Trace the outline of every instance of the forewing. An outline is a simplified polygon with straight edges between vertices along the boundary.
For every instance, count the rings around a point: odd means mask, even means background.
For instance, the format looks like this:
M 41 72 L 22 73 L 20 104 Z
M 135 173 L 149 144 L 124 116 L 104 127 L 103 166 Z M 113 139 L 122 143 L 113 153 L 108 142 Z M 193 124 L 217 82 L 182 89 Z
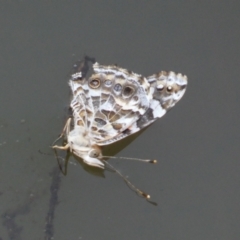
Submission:
M 89 138 L 94 143 L 100 146 L 107 145 L 120 140 L 146 127 L 162 116 L 178 102 L 184 94 L 187 86 L 187 77 L 173 72 L 161 72 L 145 78 L 144 77 L 114 65 L 110 66 L 103 66 L 96 63 L 93 66 L 93 73 L 87 80 L 86 73 L 78 72 L 72 75 L 72 79 L 68 81 L 73 93 L 73 98 L 71 103 L 71 107 L 73 111 L 74 120 L 74 124 L 85 128 Z
M 103 66 L 96 63 L 93 66 L 93 74 L 88 78 L 90 79 L 83 78 L 81 72 L 73 74 L 69 84 L 73 93 L 73 98 L 71 103 L 71 107 L 73 111 L 74 121 L 75 125 L 83 126 L 87 130 L 89 139 L 91 139 L 98 145 L 106 145 L 114 142 L 126 137 L 130 134 L 129 128 L 145 113 L 148 108 L 153 94 L 150 91 L 150 85 L 146 79 L 142 76 L 116 66 Z

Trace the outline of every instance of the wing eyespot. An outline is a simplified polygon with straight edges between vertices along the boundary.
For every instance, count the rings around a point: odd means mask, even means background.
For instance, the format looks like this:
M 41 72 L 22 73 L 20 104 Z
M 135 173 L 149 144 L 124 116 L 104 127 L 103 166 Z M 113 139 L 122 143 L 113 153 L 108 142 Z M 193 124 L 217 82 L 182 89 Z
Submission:
M 99 88 L 101 84 L 101 83 L 100 79 L 96 78 L 95 79 L 91 79 L 89 82 L 89 86 L 94 89 Z
M 160 85 L 157 85 L 156 89 L 158 89 L 156 90 L 160 92 L 163 91 L 164 87 L 164 85 L 163 84 L 159 84 Z
M 111 87 L 112 85 L 112 81 L 110 80 L 106 80 L 105 79 L 104 84 L 106 87 Z
M 134 89 L 132 87 L 126 86 L 123 90 L 123 94 L 125 97 L 129 97 L 134 93 Z
M 173 87 L 172 86 L 168 86 L 166 89 L 168 93 L 171 93 L 173 91 Z
M 118 93 L 122 91 L 122 85 L 118 83 L 116 85 L 115 83 L 114 90 L 115 92 L 119 92 Z
M 134 96 L 133 99 L 133 100 L 137 102 L 139 99 L 139 97 L 138 96 Z

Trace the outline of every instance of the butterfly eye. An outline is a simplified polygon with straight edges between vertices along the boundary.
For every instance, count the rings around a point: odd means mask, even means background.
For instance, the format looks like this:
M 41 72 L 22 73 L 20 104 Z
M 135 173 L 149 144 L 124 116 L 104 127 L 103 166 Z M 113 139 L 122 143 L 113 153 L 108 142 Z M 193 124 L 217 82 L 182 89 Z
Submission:
M 167 88 L 167 92 L 170 93 L 173 91 L 173 87 L 172 86 L 168 86 Z
M 89 156 L 93 158 L 97 158 L 100 154 L 100 152 L 99 151 L 94 149 L 95 150 L 91 150 L 89 154 Z
M 124 96 L 128 97 L 132 95 L 134 91 L 132 87 L 127 86 L 127 87 L 124 88 L 123 93 Z
M 90 79 L 89 86 L 94 89 L 95 89 L 99 87 L 101 83 L 100 80 L 101 79 L 92 79 L 91 81 Z

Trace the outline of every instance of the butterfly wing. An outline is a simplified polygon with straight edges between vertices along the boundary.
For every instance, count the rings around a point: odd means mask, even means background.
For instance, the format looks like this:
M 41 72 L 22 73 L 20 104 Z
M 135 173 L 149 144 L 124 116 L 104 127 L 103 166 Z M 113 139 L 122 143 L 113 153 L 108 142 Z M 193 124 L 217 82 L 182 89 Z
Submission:
M 162 117 L 169 110 L 182 98 L 186 90 L 187 84 L 187 77 L 181 74 L 177 74 L 171 71 L 169 72 L 162 71 L 157 74 L 147 77 L 147 81 L 150 83 L 153 94 L 153 99 L 150 101 L 150 105 L 147 111 L 140 118 L 136 123 L 137 127 L 141 129 L 148 126 L 152 123 L 157 119 Z
M 167 111 L 174 107 L 177 102 L 182 98 L 186 90 L 187 84 L 187 77 L 181 74 L 177 74 L 172 71 L 168 72 L 163 71 L 146 78 L 150 85 L 150 92 L 152 95 L 152 99 L 150 100 L 148 109 L 146 110 L 144 114 L 140 115 L 139 119 L 135 123 L 134 121 L 130 127 L 118 136 L 121 139 L 135 133 L 148 126 L 158 119 L 165 115 Z
M 68 81 L 73 93 L 73 98 L 71 103 L 71 107 L 73 111 L 74 120 L 74 124 L 78 126 L 82 126 L 86 129 L 89 139 L 92 139 L 98 146 L 106 145 L 120 140 L 146 127 L 162 116 L 170 109 L 181 99 L 185 92 L 187 84 L 187 77 L 173 72 L 161 72 L 145 78 L 142 76 L 116 66 L 105 66 L 95 63 L 93 66 L 93 73 L 88 80 L 86 77 L 86 70 L 88 67 L 84 66 L 76 73 L 72 75 L 72 79 Z
M 130 135 L 130 129 L 145 113 L 149 107 L 152 99 L 152 93 L 148 81 L 142 76 L 121 68 L 114 66 L 103 66 L 96 63 L 93 66 L 93 73 L 89 79 L 82 77 L 82 73 L 80 72 L 73 74 L 69 83 L 73 93 L 73 98 L 71 103 L 71 107 L 73 111 L 74 121 L 74 125 L 82 126 L 87 130 L 89 139 L 91 139 L 99 146 L 110 144 Z

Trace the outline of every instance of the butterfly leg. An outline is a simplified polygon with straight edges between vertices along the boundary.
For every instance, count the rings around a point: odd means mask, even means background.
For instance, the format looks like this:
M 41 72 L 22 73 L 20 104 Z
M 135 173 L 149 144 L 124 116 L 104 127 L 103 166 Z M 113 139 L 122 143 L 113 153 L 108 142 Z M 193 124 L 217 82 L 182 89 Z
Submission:
M 61 146 L 55 145 L 51 147 L 54 149 L 67 150 L 69 149 L 69 145 L 67 144 L 65 146 Z
M 67 175 L 67 169 L 70 153 L 71 152 L 67 151 L 67 154 L 64 160 L 65 164 L 64 163 L 64 168 L 62 165 L 60 161 L 60 159 L 61 159 L 63 158 L 59 157 L 56 149 L 67 150 L 69 149 L 69 145 L 68 144 L 64 146 L 58 146 L 56 145 L 52 147 L 54 151 L 59 167 L 59 168 L 63 174 L 63 175 Z
M 63 129 L 61 134 L 60 135 L 52 144 L 53 145 L 60 139 L 65 135 L 68 135 L 70 131 L 70 126 L 72 118 L 68 118 L 68 119 Z M 56 148 L 58 146 L 54 145 L 56 146 L 52 146 L 52 148 Z M 64 150 L 66 150 L 65 148 Z
M 53 142 L 52 147 L 54 150 L 55 155 L 57 159 L 59 167 L 62 173 L 65 175 L 67 174 L 67 168 L 69 157 L 69 148 L 70 148 L 69 144 L 64 145 L 66 146 L 62 146 L 54 145 L 54 143 L 55 143 L 60 139 L 66 135 L 66 136 L 68 135 L 70 131 L 70 127 L 72 118 L 68 118 L 60 136 Z M 68 151 L 67 157 L 66 156 L 65 163 L 65 167 L 63 168 L 60 162 L 60 157 L 58 156 L 57 149 L 64 150 Z

